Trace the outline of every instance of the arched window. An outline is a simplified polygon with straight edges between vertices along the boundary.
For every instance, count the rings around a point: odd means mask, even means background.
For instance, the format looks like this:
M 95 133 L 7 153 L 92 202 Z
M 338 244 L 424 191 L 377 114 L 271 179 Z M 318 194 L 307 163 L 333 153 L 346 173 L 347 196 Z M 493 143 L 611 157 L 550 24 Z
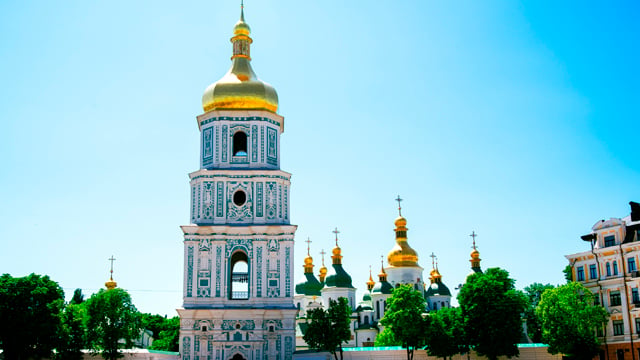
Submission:
M 607 276 L 611 276 L 611 270 L 610 263 L 607 262 L 606 265 L 606 272 Z
M 238 131 L 233 135 L 232 146 L 232 152 L 233 156 L 247 156 L 247 134 L 242 131 Z
M 377 301 L 376 304 L 376 318 L 379 319 L 380 319 L 380 301 Z
M 231 276 L 229 290 L 229 299 L 235 300 L 248 299 L 249 295 L 248 286 L 249 282 L 248 263 L 248 256 L 242 251 L 236 251 L 231 257 L 230 267 L 231 271 Z
M 364 324 L 368 324 L 369 323 L 369 319 L 367 315 L 365 315 L 364 318 Z
M 618 275 L 618 268 L 617 261 L 613 261 L 613 276 Z

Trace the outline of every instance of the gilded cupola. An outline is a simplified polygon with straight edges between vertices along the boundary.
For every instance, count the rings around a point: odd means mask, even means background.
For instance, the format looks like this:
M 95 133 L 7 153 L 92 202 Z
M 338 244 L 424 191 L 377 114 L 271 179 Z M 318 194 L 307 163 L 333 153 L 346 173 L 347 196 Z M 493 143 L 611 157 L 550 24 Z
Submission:
M 324 255 L 327 253 L 323 250 L 321 251 L 322 259 L 322 265 L 319 270 L 319 279 L 321 283 L 324 283 L 327 273 L 328 270 L 325 265 L 324 260 Z
M 375 282 L 372 277 L 371 268 L 370 266 L 370 275 L 368 281 L 366 282 L 367 290 L 371 291 L 374 287 L 375 286 Z
M 112 257 L 108 259 L 111 263 L 110 274 L 110 279 L 106 282 L 105 283 L 105 287 L 109 290 L 111 290 L 117 287 L 117 282 L 113 280 L 113 261 L 117 260 L 112 256 Z
M 320 291 L 322 287 L 321 281 L 318 280 L 313 273 L 313 259 L 310 255 L 310 240 L 308 237 L 307 241 L 307 255 L 304 260 L 304 273 L 302 279 L 296 284 L 295 289 L 296 294 L 300 294 L 310 296 L 319 296 L 321 295 Z
M 432 270 L 430 273 L 430 284 L 425 290 L 425 298 L 427 298 L 438 295 L 443 296 L 451 296 L 451 293 L 447 286 L 442 282 L 442 275 L 439 273 L 437 259 L 436 261 L 436 257 L 432 252 Z
M 341 249 L 338 245 L 338 232 L 337 228 L 333 231 L 335 234 L 335 239 L 336 245 L 332 251 L 332 272 L 325 279 L 325 286 L 330 287 L 353 288 L 351 276 L 345 271 L 342 265 L 342 260 Z
M 399 213 L 399 217 L 395 220 L 395 224 L 396 244 L 388 254 L 387 258 L 389 265 L 396 267 L 414 267 L 418 266 L 418 256 L 416 251 L 409 246 L 407 239 L 407 226 L 406 228 L 407 221 L 401 214 L 401 206 L 398 207 Z M 400 203 L 401 199 L 398 197 L 397 201 Z
M 472 251 L 470 254 L 470 260 L 472 271 L 472 273 L 482 272 L 480 264 L 481 260 L 479 250 L 478 252 L 475 240 L 477 236 L 477 235 L 474 230 L 471 235 L 469 236 L 471 236 L 473 240 Z
M 253 41 L 250 35 L 250 28 L 244 19 L 244 13 L 242 7 L 240 18 L 234 28 L 234 35 L 231 39 L 233 46 L 232 63 L 230 69 L 221 79 L 207 87 L 202 98 L 202 105 L 205 112 L 222 109 L 235 110 L 265 110 L 276 113 L 278 108 L 278 97 L 274 88 L 257 77 L 251 66 L 250 46 Z

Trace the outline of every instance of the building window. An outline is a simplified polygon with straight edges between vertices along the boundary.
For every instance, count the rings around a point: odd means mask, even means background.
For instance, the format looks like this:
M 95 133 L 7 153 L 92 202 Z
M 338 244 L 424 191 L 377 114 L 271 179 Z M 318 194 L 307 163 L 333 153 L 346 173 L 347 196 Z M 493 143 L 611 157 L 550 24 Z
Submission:
M 619 291 L 612 291 L 610 294 L 610 306 L 620 306 L 621 304 L 621 296 Z
M 596 305 L 600 305 L 600 294 L 598 293 L 596 293 L 594 299 L 594 304 Z
M 635 304 L 640 304 L 640 298 L 638 290 L 638 288 L 632 288 L 632 302 Z
M 233 156 L 247 156 L 247 134 L 242 131 L 237 131 L 233 136 L 232 144 L 233 148 L 232 150 Z
M 613 274 L 614 276 L 618 275 L 618 268 L 617 261 L 613 261 Z
M 625 360 L 625 355 L 624 357 L 625 349 L 618 349 L 616 352 L 616 359 L 619 360 Z M 621 333 L 620 335 L 622 335 Z
M 380 319 L 380 303 L 378 300 L 376 303 L 376 319 Z
M 607 262 L 606 265 L 606 274 L 607 276 L 611 276 L 611 270 L 610 263 Z
M 231 257 L 230 265 L 231 275 L 229 290 L 229 298 L 233 300 L 248 299 L 249 295 L 248 286 L 249 282 L 248 263 L 248 256 L 242 251 L 236 251 Z
M 631 257 L 627 259 L 628 265 L 628 271 L 631 272 L 636 271 L 636 264 L 635 257 Z
M 615 235 L 610 235 L 612 236 L 606 236 L 604 237 L 605 247 L 615 246 Z
M 619 335 L 623 335 L 624 333 L 623 321 L 613 321 L 613 328 L 614 336 Z
M 577 268 L 577 281 L 584 281 L 584 266 L 580 266 L 578 267 Z
M 636 334 L 640 334 L 640 318 L 636 318 L 635 320 L 635 324 Z
M 597 279 L 597 269 L 595 264 L 591 264 L 589 267 L 589 276 L 591 280 Z

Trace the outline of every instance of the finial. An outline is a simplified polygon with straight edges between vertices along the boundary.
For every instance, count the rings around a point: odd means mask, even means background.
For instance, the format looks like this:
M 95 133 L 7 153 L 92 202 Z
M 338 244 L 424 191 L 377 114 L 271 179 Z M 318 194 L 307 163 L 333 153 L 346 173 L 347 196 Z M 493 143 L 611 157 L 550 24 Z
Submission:
M 340 232 L 337 228 L 337 227 L 332 231 L 335 235 L 336 248 L 337 246 L 338 248 L 338 235 Z
M 107 260 L 110 260 L 111 264 L 110 269 L 110 279 L 113 280 L 112 278 L 113 272 L 113 262 L 116 260 L 113 255 Z
M 324 261 L 324 256 L 326 253 L 323 248 L 321 252 L 320 252 L 322 259 L 322 266 L 325 266 Z
M 382 255 L 380 256 L 381 260 L 381 269 L 384 270 L 384 255 Z
M 244 18 L 244 13 L 243 11 L 244 7 L 243 0 L 241 0 L 241 15 L 240 19 L 243 23 L 245 21 Z
M 398 206 L 399 216 L 403 216 L 401 214 L 401 203 L 403 200 L 400 196 L 399 194 L 395 200 L 398 202 Z
M 472 234 L 468 235 L 473 238 L 473 244 L 472 248 L 475 250 L 476 250 L 476 246 L 475 239 L 477 237 L 477 233 L 476 235 L 475 231 L 472 231 Z
M 436 255 L 432 252 L 433 253 L 429 256 L 432 258 L 432 268 L 434 269 L 436 268 L 436 264 L 435 259 L 436 259 Z
M 311 242 L 309 236 L 305 242 L 307 243 L 307 253 L 309 257 L 310 255 L 310 244 Z

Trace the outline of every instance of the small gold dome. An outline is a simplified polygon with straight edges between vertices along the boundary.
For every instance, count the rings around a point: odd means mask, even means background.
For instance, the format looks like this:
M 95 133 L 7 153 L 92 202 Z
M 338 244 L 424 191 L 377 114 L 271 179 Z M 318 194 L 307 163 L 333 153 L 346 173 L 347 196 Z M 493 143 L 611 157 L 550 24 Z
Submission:
M 475 249 L 470 253 L 471 258 L 474 259 L 479 259 L 480 255 L 479 251 Z
M 404 217 L 400 216 L 395 220 L 395 226 L 398 227 L 402 227 L 406 226 L 407 222 L 407 221 Z
M 333 248 L 332 252 L 333 256 L 340 256 L 341 254 L 341 248 L 337 246 Z
M 327 269 L 325 266 L 322 266 L 319 270 L 320 274 L 322 275 L 326 275 L 328 270 Z
M 226 74 L 218 81 L 208 86 L 202 97 L 202 105 L 205 112 L 222 109 L 236 110 L 240 109 L 253 110 L 265 110 L 275 113 L 278 108 L 278 97 L 274 88 L 269 84 L 258 79 L 251 66 L 250 45 L 253 41 L 250 36 L 250 28 L 244 21 L 243 11 L 241 17 L 234 27 L 234 35 L 231 39 L 233 46 L 232 66 Z
M 436 279 L 436 278 L 440 278 L 442 277 L 438 270 L 437 269 L 433 269 L 430 273 L 431 278 Z
M 304 264 L 307 266 L 313 265 L 313 258 L 310 256 L 306 256 L 304 260 Z
M 109 290 L 111 290 L 117 287 L 117 282 L 111 278 L 106 282 L 105 283 L 105 287 Z

